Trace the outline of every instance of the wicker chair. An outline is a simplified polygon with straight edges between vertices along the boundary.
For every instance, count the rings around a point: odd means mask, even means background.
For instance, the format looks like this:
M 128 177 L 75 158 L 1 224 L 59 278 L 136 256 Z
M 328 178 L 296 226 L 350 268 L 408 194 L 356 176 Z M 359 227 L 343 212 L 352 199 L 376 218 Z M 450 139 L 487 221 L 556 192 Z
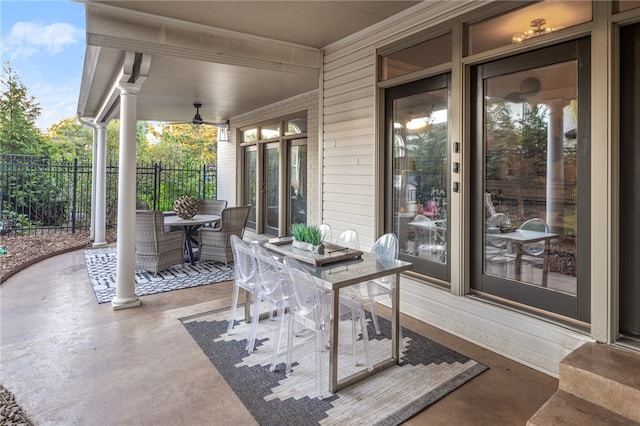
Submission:
M 227 206 L 227 200 L 213 200 L 201 199 L 197 201 L 199 205 L 198 214 L 207 215 L 221 215 L 222 210 L 224 210 Z M 211 228 L 212 224 L 204 225 Z M 219 221 L 216 227 L 219 227 L 221 222 Z
M 176 264 L 184 264 L 184 233 L 180 231 L 164 233 L 164 216 L 162 212 L 158 211 L 152 211 L 138 210 L 136 213 L 136 269 L 145 270 L 156 274 L 170 266 Z
M 225 208 L 221 213 L 220 226 L 212 228 L 204 227 L 198 231 L 199 249 L 200 260 L 213 260 L 227 264 L 233 260 L 233 255 L 231 243 L 231 235 L 235 235 L 242 238 L 251 206 Z

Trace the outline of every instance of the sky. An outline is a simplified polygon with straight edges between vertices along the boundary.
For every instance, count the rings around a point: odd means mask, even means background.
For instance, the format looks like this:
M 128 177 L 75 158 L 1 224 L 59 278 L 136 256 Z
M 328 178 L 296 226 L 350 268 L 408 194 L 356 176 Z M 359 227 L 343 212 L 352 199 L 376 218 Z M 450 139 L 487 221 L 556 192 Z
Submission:
M 59 0 L 40 1 L 22 0 L 0 0 L 0 58 L 3 67 L 6 62 L 10 63 L 12 68 L 27 89 L 29 96 L 34 96 L 41 108 L 41 115 L 35 124 L 43 131 L 61 119 L 75 117 L 77 108 L 85 51 L 85 16 L 83 3 Z

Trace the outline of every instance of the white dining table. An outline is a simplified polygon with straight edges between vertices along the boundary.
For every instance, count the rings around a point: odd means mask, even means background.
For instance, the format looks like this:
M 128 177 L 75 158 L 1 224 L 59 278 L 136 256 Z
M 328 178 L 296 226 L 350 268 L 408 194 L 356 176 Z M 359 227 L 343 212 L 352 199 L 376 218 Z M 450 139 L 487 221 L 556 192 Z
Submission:
M 171 226 L 182 227 L 185 234 L 185 250 L 188 256 L 189 261 L 192 265 L 195 264 L 195 257 L 193 253 L 193 248 L 192 244 L 198 246 L 198 241 L 196 237 L 196 233 L 201 226 L 219 221 L 221 217 L 218 215 L 196 215 L 191 218 L 184 219 L 176 215 L 165 215 L 164 220 L 164 225 Z

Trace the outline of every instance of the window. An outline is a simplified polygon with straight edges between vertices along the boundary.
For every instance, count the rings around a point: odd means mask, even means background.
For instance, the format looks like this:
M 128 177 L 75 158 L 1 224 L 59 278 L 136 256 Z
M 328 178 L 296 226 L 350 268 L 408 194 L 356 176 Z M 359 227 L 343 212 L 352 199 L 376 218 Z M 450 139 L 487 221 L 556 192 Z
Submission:
M 589 267 L 578 262 L 589 258 L 589 180 L 589 90 L 589 39 L 583 39 L 496 61 L 476 67 L 476 110 L 473 115 L 476 121 L 476 132 L 472 148 L 474 185 L 472 196 L 474 235 L 472 263 L 472 289 L 563 316 L 588 322 L 590 310 Z
M 394 232 L 399 238 L 399 258 L 413 262 L 415 271 L 444 280 L 449 280 L 448 254 L 449 250 L 448 211 L 449 153 L 449 74 L 410 83 L 387 89 L 385 93 L 386 135 L 386 159 L 387 200 L 385 204 L 386 232 Z
M 451 61 L 452 49 L 452 39 L 451 32 L 443 35 L 414 45 L 380 57 L 380 81 L 383 81 L 422 70 Z
M 587 22 L 592 20 L 591 1 L 542 1 L 526 7 L 492 18 L 468 26 L 468 54 L 471 55 L 516 43 L 524 43 L 531 39 L 563 29 Z
M 276 236 L 287 235 L 291 223 L 306 223 L 306 197 L 307 193 L 306 172 L 306 116 L 293 118 L 286 120 L 278 120 L 242 130 L 243 156 L 243 180 L 242 185 L 243 203 L 252 205 L 247 226 L 257 232 Z

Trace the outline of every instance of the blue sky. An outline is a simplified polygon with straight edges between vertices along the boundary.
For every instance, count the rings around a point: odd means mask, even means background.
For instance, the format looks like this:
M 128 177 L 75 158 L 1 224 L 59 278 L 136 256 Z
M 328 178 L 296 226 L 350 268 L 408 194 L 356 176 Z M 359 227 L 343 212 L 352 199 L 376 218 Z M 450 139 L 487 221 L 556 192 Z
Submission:
M 0 57 L 3 64 L 8 61 L 28 90 L 29 96 L 34 96 L 41 107 L 41 115 L 36 124 L 43 131 L 52 124 L 64 118 L 75 117 L 76 113 L 85 51 L 85 23 L 84 4 L 70 1 L 54 0 L 44 1 L 14 0 L 0 0 Z

